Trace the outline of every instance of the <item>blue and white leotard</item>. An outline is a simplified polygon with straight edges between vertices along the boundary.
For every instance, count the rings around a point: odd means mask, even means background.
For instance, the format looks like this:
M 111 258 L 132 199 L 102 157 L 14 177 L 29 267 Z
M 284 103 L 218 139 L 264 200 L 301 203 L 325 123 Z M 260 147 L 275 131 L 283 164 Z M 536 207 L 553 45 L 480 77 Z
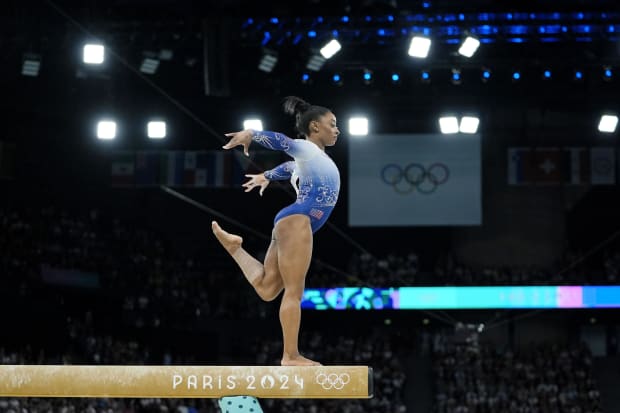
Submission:
M 286 162 L 271 170 L 264 173 L 265 177 L 270 180 L 280 180 L 291 179 L 297 193 L 297 198 L 295 202 L 278 212 L 274 220 L 274 225 L 281 219 L 287 216 L 295 214 L 302 214 L 309 217 L 313 233 L 317 231 L 327 220 L 337 202 L 340 186 L 340 176 L 339 171 L 332 159 L 313 142 L 303 139 L 292 139 L 281 133 L 265 131 L 258 131 L 253 134 L 252 140 L 267 148 L 285 152 L 295 160 Z M 300 181 L 296 186 L 297 176 Z

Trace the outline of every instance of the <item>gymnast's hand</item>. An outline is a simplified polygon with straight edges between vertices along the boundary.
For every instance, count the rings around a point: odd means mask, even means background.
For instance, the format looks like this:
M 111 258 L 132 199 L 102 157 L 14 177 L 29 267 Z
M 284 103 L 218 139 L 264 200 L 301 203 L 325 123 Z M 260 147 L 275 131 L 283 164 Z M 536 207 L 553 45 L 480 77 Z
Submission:
M 221 148 L 228 149 L 233 148 L 237 146 L 243 146 L 244 154 L 249 157 L 249 147 L 252 141 L 253 131 L 254 130 L 249 129 L 241 131 L 230 133 L 225 134 L 225 136 L 230 137 L 230 141 Z
M 245 192 L 249 192 L 256 187 L 260 187 L 259 194 L 261 197 L 264 191 L 271 181 L 262 174 L 245 174 L 246 177 L 250 178 L 248 182 L 247 182 L 242 185 L 245 189 Z

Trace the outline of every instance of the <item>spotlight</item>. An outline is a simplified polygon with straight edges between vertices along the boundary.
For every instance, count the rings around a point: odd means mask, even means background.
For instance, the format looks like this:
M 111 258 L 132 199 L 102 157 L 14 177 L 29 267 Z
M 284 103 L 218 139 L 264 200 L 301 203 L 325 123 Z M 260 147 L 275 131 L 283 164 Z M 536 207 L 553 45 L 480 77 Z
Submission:
M 607 81 L 611 81 L 613 76 L 613 72 L 610 66 L 604 66 L 603 69 L 603 80 Z
M 87 64 L 102 64 L 104 61 L 104 46 L 100 44 L 86 44 L 83 48 L 83 62 Z
M 365 117 L 354 117 L 349 119 L 349 134 L 355 136 L 366 136 L 368 133 L 368 119 Z
M 482 82 L 486 82 L 490 80 L 491 76 L 491 70 L 486 68 L 483 68 L 481 75 L 481 78 Z
M 333 39 L 320 49 L 320 51 L 321 55 L 326 59 L 328 59 L 334 56 L 337 52 L 341 50 L 341 44 L 335 39 Z
M 469 58 L 472 57 L 480 45 L 480 41 L 474 37 L 468 36 L 463 42 L 458 51 L 459 54 Z
M 600 120 L 599 122 L 598 129 L 600 132 L 609 133 L 614 133 L 616 129 L 618 122 L 618 116 L 612 115 L 603 115 Z
M 243 128 L 244 130 L 251 129 L 255 131 L 262 131 L 263 129 L 263 125 L 261 119 L 252 118 L 251 119 L 247 119 L 243 121 Z
M 148 138 L 153 139 L 162 139 L 166 137 L 166 123 L 163 121 L 149 121 L 147 125 L 147 134 Z
M 268 50 L 265 50 L 257 68 L 264 72 L 269 73 L 273 70 L 278 60 L 278 57 L 276 52 Z
M 160 61 L 153 52 L 144 52 L 144 56 L 139 70 L 146 74 L 155 74 L 158 68 Z
M 418 36 L 414 36 L 411 40 L 408 52 L 409 56 L 420 58 L 427 58 L 431 44 L 431 40 L 429 38 Z
M 372 83 L 373 79 L 373 74 L 371 70 L 365 69 L 363 74 L 363 78 L 364 84 L 368 85 Z
M 462 80 L 461 73 L 460 69 L 452 69 L 452 71 L 451 80 L 453 84 L 457 85 L 461 84 Z
M 36 54 L 26 53 L 23 57 L 22 69 L 21 74 L 25 76 L 37 77 L 39 73 L 41 62 L 41 56 Z
M 458 119 L 454 116 L 450 116 L 446 117 L 440 117 L 439 122 L 440 129 L 442 134 L 454 134 L 458 132 L 459 128 Z
M 474 134 L 477 132 L 479 124 L 479 118 L 472 116 L 465 116 L 461 118 L 461 121 L 459 126 L 459 130 L 461 133 Z
M 97 125 L 97 137 L 102 140 L 113 140 L 116 136 L 116 122 L 109 120 L 100 120 Z
M 431 79 L 430 74 L 430 72 L 426 70 L 423 70 L 420 74 L 420 78 L 423 83 L 430 83 Z
M 313 71 L 319 71 L 325 63 L 327 59 L 322 56 L 319 54 L 313 54 L 309 59 L 306 65 L 306 69 Z

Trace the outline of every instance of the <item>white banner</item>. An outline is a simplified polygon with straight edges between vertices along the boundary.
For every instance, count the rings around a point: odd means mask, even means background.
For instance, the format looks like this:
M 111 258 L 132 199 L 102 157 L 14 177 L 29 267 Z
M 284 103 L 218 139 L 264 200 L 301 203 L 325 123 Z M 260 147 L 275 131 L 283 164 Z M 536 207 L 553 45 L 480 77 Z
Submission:
M 349 143 L 349 226 L 438 226 L 481 225 L 481 194 L 480 135 L 452 135 L 371 135 L 361 138 L 350 138 Z

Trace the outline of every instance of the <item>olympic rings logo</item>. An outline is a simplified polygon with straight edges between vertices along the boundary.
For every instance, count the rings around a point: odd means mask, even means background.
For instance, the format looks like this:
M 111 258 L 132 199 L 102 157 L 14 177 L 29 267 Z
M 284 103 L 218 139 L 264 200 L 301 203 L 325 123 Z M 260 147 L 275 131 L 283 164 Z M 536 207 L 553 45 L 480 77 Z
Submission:
M 350 382 L 350 375 L 347 373 L 338 374 L 334 373 L 327 374 L 321 373 L 316 376 L 316 383 L 322 386 L 322 388 L 326 390 L 333 389 L 340 390 L 344 388 L 344 386 Z
M 447 166 L 442 163 L 434 163 L 427 168 L 421 164 L 415 163 L 411 163 L 404 167 L 396 164 L 388 164 L 383 167 L 381 171 L 381 178 L 384 183 L 393 187 L 396 192 L 400 194 L 407 194 L 416 191 L 422 194 L 430 194 L 436 191 L 438 187 L 446 182 L 450 176 L 450 172 Z

